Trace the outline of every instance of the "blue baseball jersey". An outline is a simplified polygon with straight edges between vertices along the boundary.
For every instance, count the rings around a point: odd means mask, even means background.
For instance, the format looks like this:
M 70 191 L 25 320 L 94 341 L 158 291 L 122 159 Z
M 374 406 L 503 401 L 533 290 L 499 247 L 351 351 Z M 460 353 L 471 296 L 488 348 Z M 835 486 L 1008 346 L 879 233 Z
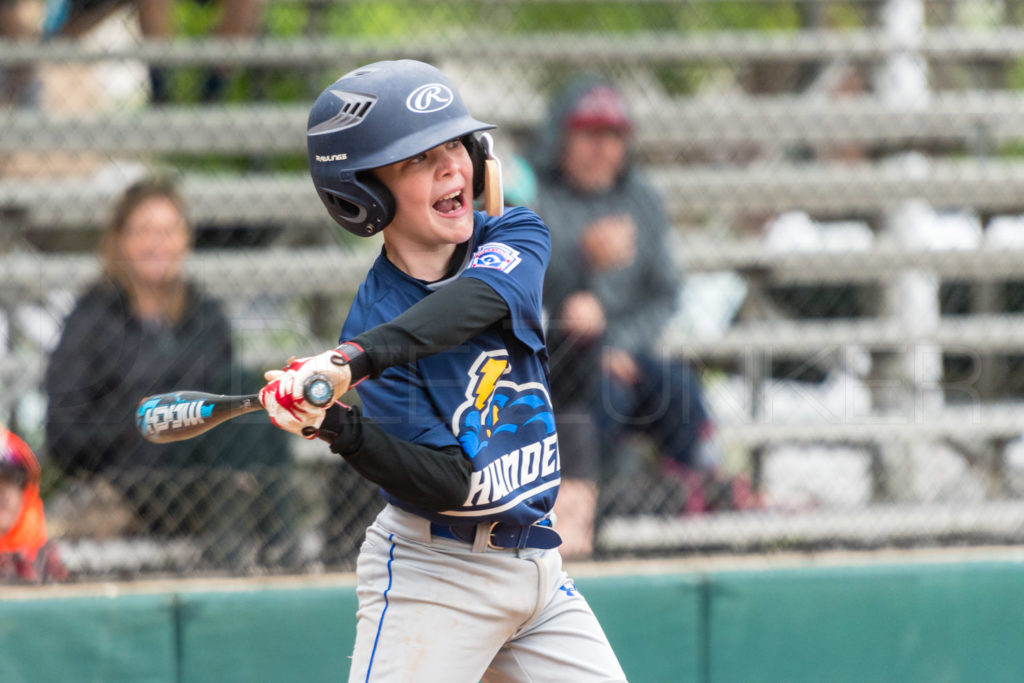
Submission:
M 451 279 L 428 284 L 403 273 L 381 254 L 361 285 L 341 333 L 342 342 L 391 319 L 456 278 L 474 277 L 483 280 L 506 301 L 511 315 L 454 349 L 385 370 L 379 378 L 366 380 L 356 387 L 366 415 L 394 436 L 430 447 L 460 446 L 472 464 L 470 493 L 460 508 L 437 513 L 421 510 L 383 491 L 390 503 L 439 523 L 502 521 L 528 525 L 546 515 L 553 506 L 560 481 L 558 442 L 548 385 L 547 358 L 541 316 L 543 279 L 550 255 L 550 238 L 547 227 L 533 211 L 517 207 L 496 218 L 476 211 L 473 236 L 462 265 Z

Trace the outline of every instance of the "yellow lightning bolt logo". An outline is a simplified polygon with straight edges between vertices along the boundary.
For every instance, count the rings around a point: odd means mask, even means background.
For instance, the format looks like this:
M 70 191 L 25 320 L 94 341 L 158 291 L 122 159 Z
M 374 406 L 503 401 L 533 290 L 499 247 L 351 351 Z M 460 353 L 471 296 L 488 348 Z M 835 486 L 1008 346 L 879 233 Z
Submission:
M 495 387 L 499 377 L 506 372 L 508 365 L 508 358 L 500 358 L 490 357 L 477 369 L 477 379 L 474 393 L 476 398 L 474 405 L 476 409 L 486 414 L 485 408 L 493 395 Z M 490 425 L 497 424 L 498 406 L 491 406 L 491 414 Z M 491 431 L 487 430 L 487 436 L 491 436 Z

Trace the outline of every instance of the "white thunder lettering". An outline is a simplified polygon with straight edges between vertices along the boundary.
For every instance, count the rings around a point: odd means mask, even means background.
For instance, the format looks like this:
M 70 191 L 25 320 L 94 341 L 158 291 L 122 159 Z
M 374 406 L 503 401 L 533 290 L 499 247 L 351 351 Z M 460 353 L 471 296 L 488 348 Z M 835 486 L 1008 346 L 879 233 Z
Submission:
M 516 490 L 520 487 L 518 462 L 519 456 L 519 448 L 502 456 L 501 461 L 501 468 L 510 490 Z
M 501 465 L 501 459 L 499 458 L 490 464 L 487 469 L 492 469 L 492 485 L 491 500 L 499 500 L 508 495 L 510 492 L 509 486 L 504 475 Z
M 541 476 L 547 476 L 561 469 L 557 445 L 557 435 L 552 435 L 543 439 L 543 452 Z
M 534 481 L 540 474 L 541 442 L 535 442 L 522 448 L 521 472 L 520 479 L 523 484 Z
M 490 473 L 492 468 L 488 465 L 484 470 L 476 471 L 471 474 L 471 480 L 470 489 L 466 500 L 463 506 L 471 506 L 490 502 L 491 498 L 490 492 L 491 488 Z
M 532 483 L 542 476 L 547 476 L 558 471 L 561 466 L 557 446 L 557 437 L 553 434 L 542 441 L 535 442 L 505 454 L 491 462 L 482 470 L 472 473 L 469 493 L 463 506 L 476 506 L 488 504 L 499 500 L 522 487 Z

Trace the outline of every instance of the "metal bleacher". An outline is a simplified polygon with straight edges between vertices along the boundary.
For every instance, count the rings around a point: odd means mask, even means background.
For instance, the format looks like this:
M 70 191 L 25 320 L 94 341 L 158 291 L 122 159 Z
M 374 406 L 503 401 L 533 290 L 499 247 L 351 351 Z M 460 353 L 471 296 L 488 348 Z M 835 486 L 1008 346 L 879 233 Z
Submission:
M 1024 96 L 1017 92 L 960 90 L 934 93 L 923 106 L 909 106 L 874 96 L 837 99 L 791 95 L 652 99 L 636 106 L 639 151 L 644 158 L 666 163 L 651 171 L 677 217 L 744 210 L 779 211 L 794 207 L 834 214 L 871 212 L 911 196 L 940 205 L 969 205 L 988 212 L 1021 209 L 1024 164 L 990 157 L 934 159 L 925 176 L 882 164 L 849 167 L 815 163 L 723 167 L 673 164 L 680 149 L 690 156 L 721 148 L 771 149 L 793 144 L 856 143 L 875 149 L 904 149 L 924 146 L 973 151 L 1024 139 Z M 217 64 L 300 69 L 362 63 L 399 54 L 441 62 L 470 55 L 535 69 L 553 66 L 586 67 L 598 59 L 621 70 L 643 70 L 667 64 L 843 61 L 870 65 L 908 51 L 928 61 L 1012 60 L 1024 52 L 1024 30 L 1004 28 L 982 32 L 953 29 L 929 30 L 911 44 L 877 31 L 808 31 L 774 34 L 732 32 L 704 35 L 640 33 L 615 38 L 591 35 L 468 36 L 456 45 L 435 41 L 327 40 L 322 38 L 145 42 L 130 48 L 102 49 L 67 40 L 28 43 L 0 42 L 0 65 L 136 60 L 166 66 Z M 6 112 L 0 154 L 16 151 L 85 151 L 124 155 L 223 153 L 238 156 L 302 152 L 306 106 L 257 104 L 240 107 L 155 107 L 139 111 L 66 115 L 30 110 Z M 303 177 L 249 175 L 220 182 L 198 177 L 190 191 L 198 222 L 255 219 L 245 213 L 247 202 L 227 206 L 224 199 L 267 192 L 279 214 L 265 215 L 266 221 L 318 222 L 319 216 Z M 95 222 L 104 212 L 110 192 L 74 185 L 58 189 L 42 181 L 4 182 L 0 187 L 0 208 L 24 214 L 27 225 Z M 506 107 L 498 102 L 477 114 L 515 135 L 527 132 L 544 115 L 541 101 Z M 71 217 L 50 207 L 67 205 L 61 192 L 74 193 L 80 208 Z
M 885 288 L 905 272 L 927 273 L 943 281 L 990 285 L 1019 279 L 1024 248 L 940 250 L 904 246 L 882 237 L 867 249 L 839 252 L 766 250 L 759 241 L 720 228 L 742 215 L 803 211 L 820 218 L 856 217 L 878 225 L 893 206 L 919 200 L 939 209 L 970 209 L 984 216 L 1024 213 L 1024 160 L 994 152 L 1024 139 L 1024 94 L 1012 90 L 949 90 L 933 92 L 927 102 L 915 107 L 871 94 L 832 99 L 806 94 L 671 96 L 636 104 L 638 153 L 683 237 L 676 260 L 686 273 L 737 272 L 752 290 L 795 285 L 870 285 Z M 869 66 L 908 52 L 929 63 L 1011 62 L 1024 56 L 1024 31 L 1012 27 L 980 31 L 940 27 L 908 40 L 876 30 L 817 30 L 772 34 L 729 32 L 689 35 L 640 33 L 615 38 L 591 35 L 472 35 L 455 43 L 427 40 L 330 40 L 176 41 L 105 50 L 67 41 L 27 44 L 0 41 L 0 65 L 131 60 L 174 66 L 217 64 L 302 70 L 363 63 L 399 54 L 438 62 L 463 59 L 500 62 L 528 72 L 554 67 L 614 66 L 619 74 L 691 63 L 853 63 Z M 166 106 L 92 115 L 70 115 L 31 109 L 3 111 L 0 153 L 78 151 L 149 160 L 160 155 L 222 154 L 236 157 L 303 154 L 306 105 Z M 760 391 L 774 358 L 818 358 L 824 351 L 856 346 L 873 353 L 906 355 L 916 348 L 969 349 L 982 356 L 1024 353 L 1024 314 L 977 310 L 920 328 L 905 316 L 881 306 L 873 316 L 835 320 L 804 320 L 745 312 L 718 338 L 668 338 L 669 348 L 703 367 L 729 366 L 745 374 L 752 396 Z M 722 421 L 721 436 L 725 444 L 757 455 L 773 445 L 791 443 L 857 443 L 873 447 L 948 439 L 1003 445 L 1024 431 L 1024 404 L 982 396 L 975 405 L 946 407 L 920 415 L 883 409 L 851 420 L 775 422 L 756 412 Z M 328 280 L 332 289 L 355 286 L 373 251 L 289 244 L 287 240 L 263 248 L 198 254 L 191 268 L 215 295 L 258 299 L 281 277 L 295 283 L 295 296 L 316 296 Z M 322 226 L 325 218 L 305 172 L 255 171 L 226 174 L 187 173 L 181 183 L 196 222 L 208 226 L 246 224 L 284 226 L 284 231 Z M 26 232 L 94 230 L 102 221 L 117 188 L 85 179 L 0 178 L 0 214 Z M 49 290 L 85 282 L 97 269 L 92 256 L 16 249 L 0 255 L 6 301 L 42 299 Z M 543 102 L 495 102 L 475 116 L 495 122 L 513 137 L 524 136 L 544 115 Z M 780 149 L 852 143 L 873 151 L 871 159 L 855 163 L 785 159 Z M 2 373 L 5 382 L 29 382 L 21 356 L 10 356 Z M 905 165 L 888 155 L 918 151 L 928 156 L 926 165 Z M 911 397 L 923 390 L 905 377 L 891 376 Z M 747 160 L 723 163 L 724 150 L 744 150 Z M 1002 466 L 998 449 L 981 465 L 997 473 Z M 273 353 L 256 350 L 251 358 L 261 361 Z

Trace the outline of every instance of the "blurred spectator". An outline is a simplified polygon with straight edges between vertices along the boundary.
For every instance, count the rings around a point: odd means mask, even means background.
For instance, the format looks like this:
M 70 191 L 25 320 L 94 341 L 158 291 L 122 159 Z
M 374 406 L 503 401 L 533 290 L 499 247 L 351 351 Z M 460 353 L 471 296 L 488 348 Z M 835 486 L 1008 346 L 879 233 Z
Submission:
M 592 346 L 584 336 L 577 335 L 573 343 L 568 343 L 564 335 L 564 321 L 558 321 L 548 329 L 548 347 L 553 360 L 550 377 L 550 385 L 561 447 L 562 480 L 554 507 L 558 528 L 564 540 L 559 550 L 565 558 L 580 559 L 593 555 L 595 520 L 598 494 L 599 462 L 599 444 L 589 398 L 595 394 L 589 381 L 594 375 L 592 368 L 596 363 L 592 360 L 566 359 L 562 353 L 588 353 Z M 502 167 L 504 198 L 506 206 L 534 206 L 537 194 L 537 180 L 532 168 L 523 157 L 514 154 L 503 158 Z M 571 371 L 586 367 L 589 363 L 591 367 L 590 377 L 577 377 Z M 560 264 L 553 262 L 548 268 L 559 268 Z
M 575 79 L 552 103 L 549 116 L 533 146 L 538 195 L 534 207 L 551 229 L 552 258 L 545 285 L 545 303 L 550 316 L 551 383 L 563 450 L 563 491 L 570 493 L 577 479 L 592 485 L 599 471 L 603 480 L 635 474 L 640 467 L 625 445 L 628 432 L 648 434 L 658 446 L 664 470 L 681 480 L 686 489 L 685 511 L 698 512 L 732 503 L 709 499 L 719 487 L 720 467 L 712 440 L 713 424 L 705 408 L 700 381 L 684 361 L 664 357 L 656 348 L 666 323 L 675 310 L 681 285 L 668 242 L 670 225 L 661 200 L 637 172 L 630 157 L 632 122 L 623 97 L 611 83 L 591 76 Z M 567 495 L 581 512 L 580 500 L 595 499 L 595 495 Z M 592 460 L 600 452 L 600 463 Z
M 0 106 L 29 106 L 34 105 L 37 93 L 33 86 L 31 68 L 23 66 L 0 68 Z M 32 37 L 31 18 L 24 2 L 17 0 L 0 0 L 0 40 L 18 40 Z
M 137 6 L 139 28 L 144 39 L 165 40 L 173 37 L 174 31 L 172 11 L 175 0 L 57 0 L 49 3 L 43 29 L 46 36 L 79 36 L 91 30 L 115 11 L 129 4 Z M 221 9 L 218 22 L 214 30 L 217 37 L 226 39 L 255 36 L 260 29 L 264 0 L 220 0 Z M 202 86 L 200 98 L 204 103 L 221 99 L 228 82 L 228 70 L 219 67 L 209 70 Z M 154 103 L 168 102 L 170 93 L 169 74 L 165 68 L 154 66 L 150 68 L 151 97 Z M 204 4 L 213 0 L 196 0 Z
M 263 0 L 221 0 L 221 15 L 215 30 L 216 37 L 227 39 L 256 36 L 260 30 L 263 4 Z M 139 0 L 139 11 L 140 29 L 145 37 L 153 39 L 168 39 L 172 37 L 171 10 L 174 0 Z M 200 101 L 211 102 L 222 99 L 228 83 L 229 71 L 222 67 L 215 67 L 208 72 L 201 88 Z M 150 76 L 152 99 L 154 103 L 162 103 L 169 100 L 168 74 L 164 68 L 150 67 Z
M 48 540 L 43 503 L 40 497 L 40 467 L 33 453 L 26 443 L 0 424 L 0 582 L 22 582 L 35 583 L 67 579 L 67 571 L 60 559 L 56 546 Z
M 192 234 L 182 198 L 171 183 L 147 179 L 130 187 L 117 202 L 100 247 L 104 275 L 81 296 L 64 323 L 64 331 L 50 361 L 44 382 L 47 394 L 46 439 L 50 459 L 67 477 L 88 481 L 100 491 L 109 485 L 122 493 L 135 517 L 131 528 L 106 533 L 203 534 L 213 563 L 252 564 L 256 536 L 265 532 L 259 524 L 278 524 L 284 516 L 261 486 L 279 486 L 283 472 L 265 466 L 286 464 L 287 445 L 265 419 L 236 420 L 192 440 L 158 445 L 143 440 L 135 427 L 135 409 L 143 396 L 181 388 L 222 394 L 241 393 L 233 370 L 231 329 L 221 307 L 185 277 L 184 266 L 191 252 Z M 272 531 L 287 537 L 288 529 L 277 525 Z

